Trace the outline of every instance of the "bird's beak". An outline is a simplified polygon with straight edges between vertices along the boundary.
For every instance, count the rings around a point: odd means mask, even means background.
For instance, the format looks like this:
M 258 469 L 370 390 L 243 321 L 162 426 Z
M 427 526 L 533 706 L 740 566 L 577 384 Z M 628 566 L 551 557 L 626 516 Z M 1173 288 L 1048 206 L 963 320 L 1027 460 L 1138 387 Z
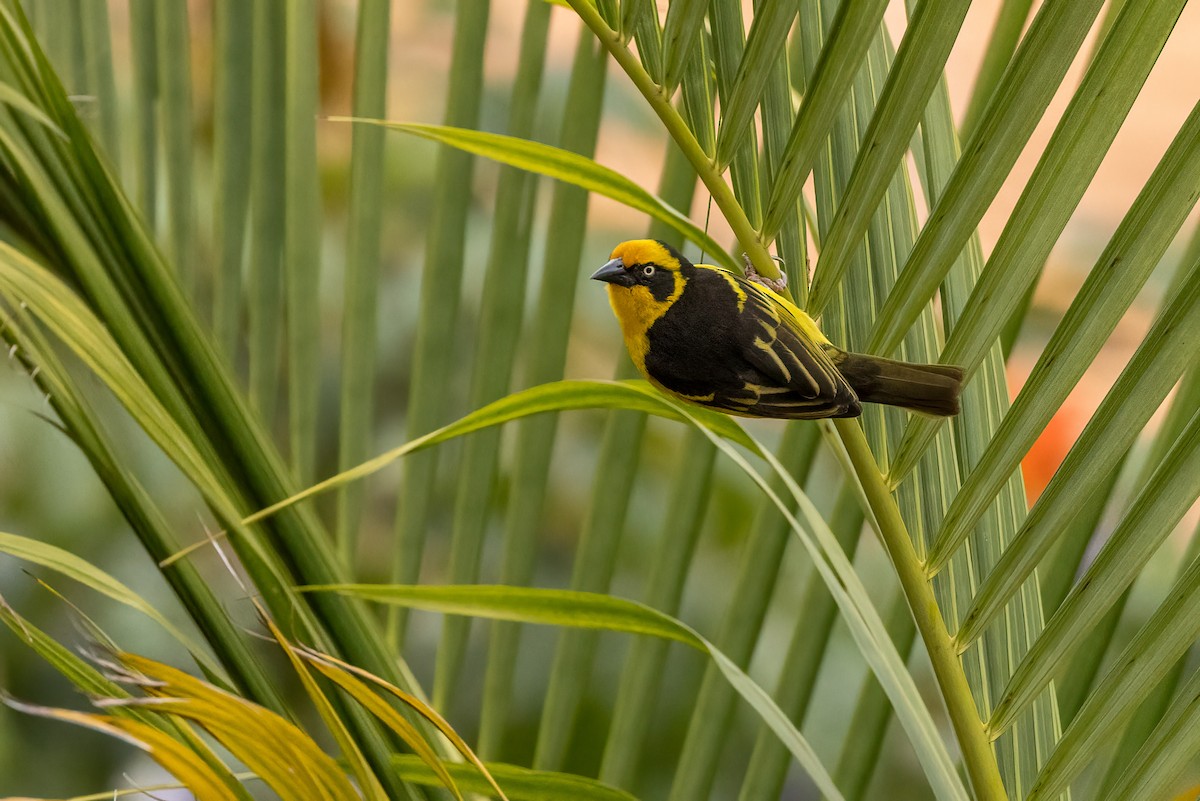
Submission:
M 603 265 L 603 266 L 590 276 L 591 279 L 609 283 L 613 283 L 626 285 L 627 272 L 624 264 L 622 258 L 614 258 Z

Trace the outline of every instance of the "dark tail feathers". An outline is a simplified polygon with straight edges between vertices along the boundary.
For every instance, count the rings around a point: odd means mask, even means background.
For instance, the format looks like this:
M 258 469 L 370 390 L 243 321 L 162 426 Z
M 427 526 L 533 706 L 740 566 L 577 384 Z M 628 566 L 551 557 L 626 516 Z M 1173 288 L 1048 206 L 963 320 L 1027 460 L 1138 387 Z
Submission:
M 963 376 L 962 368 L 951 365 L 916 364 L 892 360 L 870 355 L 840 352 L 833 355 L 836 366 L 856 393 L 861 401 L 901 407 L 918 413 L 935 416 L 951 416 L 959 413 Z

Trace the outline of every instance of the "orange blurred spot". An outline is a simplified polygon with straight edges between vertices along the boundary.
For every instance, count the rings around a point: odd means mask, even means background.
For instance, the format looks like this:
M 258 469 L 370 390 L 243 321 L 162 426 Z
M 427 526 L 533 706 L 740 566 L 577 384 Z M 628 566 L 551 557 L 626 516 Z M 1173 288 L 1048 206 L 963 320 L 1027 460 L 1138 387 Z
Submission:
M 1028 506 L 1032 506 L 1043 491 L 1078 437 L 1105 391 L 1093 386 L 1091 378 L 1086 377 L 1065 400 L 1022 460 L 1021 468 Z M 1007 372 L 1010 395 L 1015 398 L 1027 377 L 1029 366 L 1024 358 L 1010 360 Z
M 1045 488 L 1056 471 L 1073 443 L 1075 437 L 1071 420 L 1073 416 L 1065 406 L 1058 411 L 1037 439 L 1022 461 L 1021 467 L 1028 505 L 1032 506 Z

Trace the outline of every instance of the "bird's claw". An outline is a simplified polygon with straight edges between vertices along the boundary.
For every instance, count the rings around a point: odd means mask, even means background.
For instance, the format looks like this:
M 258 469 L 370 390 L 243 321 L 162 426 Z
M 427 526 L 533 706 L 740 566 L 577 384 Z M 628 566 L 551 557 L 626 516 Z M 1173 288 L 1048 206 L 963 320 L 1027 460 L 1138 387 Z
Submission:
M 787 287 L 787 275 L 783 270 L 784 262 L 780 257 L 771 257 L 780 267 L 780 274 L 778 279 L 770 279 L 758 273 L 747 253 L 743 253 L 742 258 L 747 279 L 769 289 L 778 294 L 785 294 Z

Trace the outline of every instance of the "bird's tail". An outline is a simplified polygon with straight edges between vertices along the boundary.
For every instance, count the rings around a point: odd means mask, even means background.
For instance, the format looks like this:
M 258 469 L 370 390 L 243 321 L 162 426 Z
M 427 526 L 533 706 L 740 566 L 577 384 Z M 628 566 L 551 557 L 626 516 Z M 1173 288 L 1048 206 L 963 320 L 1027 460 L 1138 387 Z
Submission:
M 918 413 L 940 417 L 956 415 L 960 410 L 960 398 L 964 371 L 958 366 L 934 364 L 917 364 L 892 360 L 876 356 L 839 351 L 831 354 L 838 369 L 862 401 L 901 407 Z

